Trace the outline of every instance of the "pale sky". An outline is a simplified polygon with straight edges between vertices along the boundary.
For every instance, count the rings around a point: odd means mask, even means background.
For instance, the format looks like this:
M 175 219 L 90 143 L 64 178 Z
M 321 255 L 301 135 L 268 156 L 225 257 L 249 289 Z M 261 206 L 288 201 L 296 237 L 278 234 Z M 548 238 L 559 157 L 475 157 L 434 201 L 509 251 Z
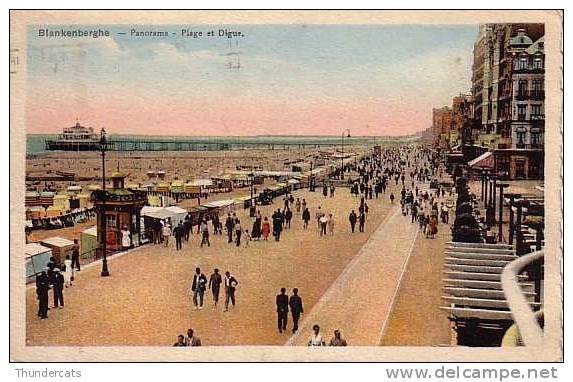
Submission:
M 472 52 L 478 26 L 267 25 L 227 26 L 245 36 L 231 39 L 221 37 L 181 38 L 181 28 L 205 31 L 214 29 L 215 33 L 224 26 L 136 27 L 140 30 L 168 30 L 170 37 L 130 37 L 131 26 L 117 27 L 96 26 L 111 30 L 110 38 L 39 38 L 36 26 L 29 29 L 27 108 L 27 133 L 59 133 L 65 127 L 73 125 L 78 116 L 81 123 L 98 129 L 104 127 L 112 134 L 195 135 L 338 135 L 348 127 L 354 135 L 405 135 L 430 127 L 432 108 L 451 104 L 451 97 L 470 89 Z M 237 51 L 240 58 L 240 69 L 229 68 L 229 63 L 237 65 L 236 56 L 227 53 Z

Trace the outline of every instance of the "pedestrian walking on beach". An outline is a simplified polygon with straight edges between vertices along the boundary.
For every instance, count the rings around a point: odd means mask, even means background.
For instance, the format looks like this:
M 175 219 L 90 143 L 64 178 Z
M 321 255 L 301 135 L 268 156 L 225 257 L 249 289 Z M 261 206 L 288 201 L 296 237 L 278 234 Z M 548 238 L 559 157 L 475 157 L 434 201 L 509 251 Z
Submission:
M 301 202 L 299 198 L 297 196 L 296 200 L 295 207 L 297 214 L 301 212 Z
M 206 219 L 205 221 L 204 219 L 200 225 L 200 229 L 202 236 L 200 247 L 203 247 L 204 244 L 207 244 L 208 247 L 210 247 L 209 234 L 209 230 L 208 225 Z
M 286 294 L 286 288 L 281 288 L 280 294 L 276 296 L 276 303 L 278 319 L 277 320 L 279 333 L 282 333 L 284 329 L 285 331 L 287 326 L 289 306 L 289 298 Z
M 349 220 L 351 227 L 351 232 L 354 233 L 355 231 L 355 227 L 357 220 L 357 216 L 354 210 L 352 210 L 349 216 Z
M 192 283 L 191 290 L 193 294 L 193 303 L 196 309 L 203 309 L 203 302 L 204 292 L 206 288 L 207 283 L 207 279 L 205 275 L 201 272 L 200 268 L 196 268 Z
M 234 308 L 235 306 L 235 293 L 238 282 L 234 276 L 227 270 L 225 273 L 224 285 L 226 297 L 225 300 L 225 312 L 228 311 L 229 303 L 230 301 Z
M 334 336 L 330 341 L 329 346 L 347 346 L 347 342 L 341 336 L 341 334 L 339 330 L 335 330 L 334 332 Z
M 80 247 L 78 243 L 78 239 L 74 239 L 74 244 L 72 250 L 71 268 L 76 267 L 77 271 L 80 271 Z
M 185 339 L 185 346 L 192 347 L 198 346 L 202 346 L 202 343 L 200 338 L 196 336 L 195 337 L 194 331 L 191 327 L 187 332 L 187 336 Z
M 169 241 L 169 239 L 172 234 L 171 228 L 167 221 L 163 224 L 162 233 L 164 244 L 165 247 L 168 247 Z
M 306 210 L 307 206 L 307 203 L 304 197 L 302 200 L 301 206 L 302 210 L 302 211 Z
M 310 211 L 305 207 L 302 214 L 303 224 L 303 228 L 307 230 L 308 226 L 311 216 L 310 215 Z
M 176 250 L 178 251 L 182 249 L 182 242 L 184 235 L 184 231 L 182 223 L 181 222 L 173 229 L 173 234 L 175 238 L 176 244 Z
M 335 188 L 334 184 L 331 184 L 330 187 L 330 197 L 333 198 L 335 193 Z
M 48 292 L 50 288 L 47 273 L 47 266 L 45 271 L 44 269 L 40 274 L 36 276 L 36 290 L 38 302 L 38 316 L 42 319 L 48 319 L 49 299 Z
M 268 219 L 265 215 L 262 225 L 262 236 L 265 241 L 267 240 L 271 230 L 270 223 L 268 220 Z
M 208 286 L 211 291 L 213 296 L 214 306 L 216 307 L 218 303 L 220 290 L 220 286 L 222 282 L 222 278 L 219 272 L 219 269 L 215 268 L 213 274 L 210 276 Z
M 293 288 L 293 294 L 289 300 L 289 305 L 293 321 L 293 326 L 292 333 L 295 333 L 298 329 L 298 324 L 300 317 L 303 312 L 302 298 L 298 294 L 298 288 Z
M 60 272 L 60 268 L 54 268 L 53 290 L 54 292 L 54 307 L 62 309 L 64 306 L 64 300 L 63 291 L 65 282 L 64 277 Z
M 395 197 L 393 193 L 392 194 L 391 192 L 389 197 L 392 204 L 394 203 Z
M 322 346 L 326 346 L 321 334 L 320 333 L 320 329 L 319 325 L 315 324 L 313 327 L 313 333 L 308 343 L 308 346 L 313 347 Z
M 324 198 L 326 198 L 328 194 L 328 188 L 326 184 L 326 182 L 323 186 L 323 194 Z

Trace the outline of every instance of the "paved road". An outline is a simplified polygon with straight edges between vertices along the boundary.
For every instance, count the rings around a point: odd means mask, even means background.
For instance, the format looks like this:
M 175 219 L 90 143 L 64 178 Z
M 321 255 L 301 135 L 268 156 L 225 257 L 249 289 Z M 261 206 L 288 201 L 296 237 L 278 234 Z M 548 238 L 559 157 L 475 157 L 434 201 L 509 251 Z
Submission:
M 417 224 L 412 224 L 409 217 L 401 216 L 398 202 L 351 262 L 330 287 L 313 308 L 303 319 L 299 331 L 288 340 L 286 345 L 306 345 L 310 337 L 314 323 L 320 325 L 323 337 L 328 343 L 334 329 L 339 329 L 349 345 L 376 346 L 380 343 L 395 301 L 397 292 L 418 233 Z

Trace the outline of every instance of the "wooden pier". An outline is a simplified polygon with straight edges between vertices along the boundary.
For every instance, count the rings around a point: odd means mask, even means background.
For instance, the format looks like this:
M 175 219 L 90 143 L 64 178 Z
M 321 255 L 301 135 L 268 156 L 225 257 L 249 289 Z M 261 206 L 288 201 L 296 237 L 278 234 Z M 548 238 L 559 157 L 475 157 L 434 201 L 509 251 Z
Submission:
M 316 148 L 335 147 L 340 145 L 339 139 L 333 138 L 332 140 L 318 139 L 314 140 L 310 139 L 303 142 L 291 141 L 262 140 L 260 139 L 238 138 L 235 140 L 227 138 L 206 140 L 198 139 L 176 139 L 168 140 L 159 138 L 142 140 L 141 139 L 117 138 L 111 137 L 107 143 L 107 151 L 214 151 L 237 150 L 254 150 L 258 149 L 275 150 L 282 150 Z M 68 145 L 64 142 L 57 142 L 53 140 L 46 140 L 46 150 L 76 151 L 99 151 L 99 145 L 95 144 L 82 146 L 72 143 Z

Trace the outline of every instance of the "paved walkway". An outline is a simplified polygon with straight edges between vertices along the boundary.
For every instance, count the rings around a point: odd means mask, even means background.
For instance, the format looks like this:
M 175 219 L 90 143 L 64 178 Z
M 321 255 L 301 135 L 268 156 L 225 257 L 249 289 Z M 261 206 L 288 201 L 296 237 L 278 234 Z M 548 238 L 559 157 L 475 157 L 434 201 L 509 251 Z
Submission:
M 328 342 L 334 330 L 339 328 L 349 345 L 376 346 L 380 344 L 390 315 L 415 241 L 418 234 L 418 224 L 412 224 L 409 217 L 401 216 L 399 203 L 394 207 L 354 258 L 307 315 L 303 317 L 300 330 L 287 341 L 286 345 L 306 345 L 312 332 L 312 325 L 319 324 L 324 340 Z

